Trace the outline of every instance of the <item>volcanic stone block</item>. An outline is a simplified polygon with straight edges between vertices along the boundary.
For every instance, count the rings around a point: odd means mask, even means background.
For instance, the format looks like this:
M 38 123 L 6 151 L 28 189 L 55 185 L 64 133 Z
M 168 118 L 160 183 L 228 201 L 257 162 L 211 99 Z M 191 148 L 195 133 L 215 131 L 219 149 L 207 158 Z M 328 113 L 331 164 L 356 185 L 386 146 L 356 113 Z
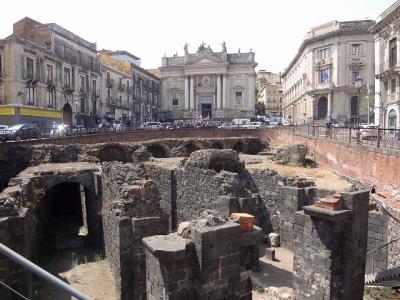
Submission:
M 232 214 L 230 213 L 241 211 L 241 208 L 239 203 L 239 199 L 237 197 L 219 196 L 215 204 L 215 208 L 219 215 L 225 218 L 230 218 L 228 217 Z

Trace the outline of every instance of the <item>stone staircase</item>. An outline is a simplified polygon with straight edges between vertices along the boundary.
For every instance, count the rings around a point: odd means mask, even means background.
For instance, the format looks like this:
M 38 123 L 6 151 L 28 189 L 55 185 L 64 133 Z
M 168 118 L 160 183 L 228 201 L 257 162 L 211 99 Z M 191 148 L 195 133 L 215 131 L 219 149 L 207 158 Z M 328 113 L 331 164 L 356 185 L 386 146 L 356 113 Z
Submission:
M 365 284 L 366 286 L 370 285 L 379 286 L 400 286 L 400 266 L 399 266 L 383 271 L 377 273 L 369 274 L 365 275 Z

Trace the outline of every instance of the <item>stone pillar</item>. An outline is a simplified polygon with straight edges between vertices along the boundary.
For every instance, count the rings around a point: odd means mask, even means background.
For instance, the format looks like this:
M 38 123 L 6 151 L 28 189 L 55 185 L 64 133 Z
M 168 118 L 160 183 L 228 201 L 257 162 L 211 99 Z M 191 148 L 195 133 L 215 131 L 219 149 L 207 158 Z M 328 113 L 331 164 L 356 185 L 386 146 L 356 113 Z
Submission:
M 225 109 L 227 107 L 227 103 L 226 94 L 227 93 L 226 82 L 227 82 L 226 77 L 228 75 L 224 74 L 223 73 L 222 88 L 222 105 L 221 109 Z
M 144 238 L 143 242 L 146 246 L 146 292 L 148 300 L 169 299 L 225 299 L 240 300 L 251 299 L 252 286 L 251 281 L 251 270 L 258 269 L 259 255 L 258 247 L 264 239 L 264 235 L 261 229 L 257 227 L 250 231 L 243 232 L 239 224 L 231 222 L 213 226 L 204 225 L 200 222 L 190 227 L 191 239 L 184 238 L 175 233 L 164 236 L 156 236 Z
M 185 102 L 184 109 L 187 110 L 189 109 L 189 76 L 185 76 L 185 84 L 184 88 L 185 92 Z
M 198 271 L 194 289 L 195 291 L 194 299 L 239 299 L 240 295 L 240 273 L 241 269 L 240 262 L 240 252 L 239 243 L 241 239 L 241 232 L 240 225 L 235 223 L 228 223 L 214 227 L 196 226 L 192 229 L 192 238 L 195 244 L 197 258 L 198 260 Z
M 221 109 L 221 78 L 220 74 L 218 74 L 216 75 L 217 83 L 217 109 Z
M 331 119 L 329 118 L 331 118 L 332 111 L 331 107 L 332 109 L 332 92 L 329 92 L 327 99 L 328 100 L 327 109 L 327 118 Z
M 194 253 L 191 246 L 193 244 L 188 240 L 183 238 L 175 233 L 164 236 L 155 236 L 143 239 L 143 242 L 146 246 L 146 295 L 147 300 L 171 299 L 194 299 L 193 295 L 192 282 L 194 271 Z
M 189 110 L 193 110 L 191 111 L 194 112 L 195 106 L 195 98 L 193 76 L 190 76 L 190 97 Z
M 362 192 L 343 193 L 340 205 L 333 210 L 312 205 L 304 207 L 304 211 L 296 212 L 297 223 L 304 228 L 295 243 L 294 269 L 293 278 L 293 291 L 294 299 L 362 299 L 364 290 L 364 279 L 367 244 L 369 197 L 369 191 L 360 191 Z

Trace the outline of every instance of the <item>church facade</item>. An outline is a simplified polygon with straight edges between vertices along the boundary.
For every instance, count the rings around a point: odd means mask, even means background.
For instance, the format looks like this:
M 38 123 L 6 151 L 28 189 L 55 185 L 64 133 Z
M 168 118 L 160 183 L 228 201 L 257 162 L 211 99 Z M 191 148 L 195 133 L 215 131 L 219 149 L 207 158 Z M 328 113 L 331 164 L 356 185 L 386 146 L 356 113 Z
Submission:
M 215 52 L 203 43 L 199 46 L 196 53 L 189 53 L 188 45 L 184 45 L 184 56 L 175 55 L 171 57 L 163 56 L 161 71 L 161 106 L 163 119 L 190 119 L 207 118 L 217 120 L 248 117 L 254 117 L 255 115 L 256 65 L 254 52 L 241 53 L 239 49 L 238 53 L 227 53 L 225 41 L 220 52 Z

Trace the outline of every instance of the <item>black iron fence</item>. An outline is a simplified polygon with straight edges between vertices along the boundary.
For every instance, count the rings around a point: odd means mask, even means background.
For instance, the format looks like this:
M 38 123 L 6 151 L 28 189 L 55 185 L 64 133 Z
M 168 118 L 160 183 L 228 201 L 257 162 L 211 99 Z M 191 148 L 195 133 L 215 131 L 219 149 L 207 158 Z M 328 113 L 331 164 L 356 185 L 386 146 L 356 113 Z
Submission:
M 308 125 L 304 126 L 290 127 L 294 134 L 311 137 L 315 137 L 324 139 L 333 140 L 355 144 L 372 145 L 378 148 L 400 149 L 400 129 L 393 129 L 374 127 L 348 127 L 344 128 L 340 127 L 329 127 L 313 125 Z

